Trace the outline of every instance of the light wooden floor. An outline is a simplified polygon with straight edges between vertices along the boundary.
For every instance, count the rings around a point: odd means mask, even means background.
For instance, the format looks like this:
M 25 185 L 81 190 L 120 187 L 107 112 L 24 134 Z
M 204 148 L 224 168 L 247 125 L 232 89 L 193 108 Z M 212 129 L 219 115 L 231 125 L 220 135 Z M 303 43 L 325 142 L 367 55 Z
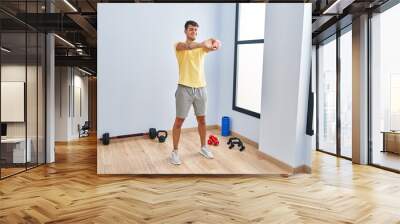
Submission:
M 156 140 L 152 140 L 147 137 L 139 137 L 119 139 L 111 139 L 109 146 L 98 143 L 97 152 L 97 170 L 98 174 L 237 174 L 288 175 L 290 171 L 279 167 L 266 158 L 264 154 L 260 152 L 252 145 L 246 143 L 246 149 L 241 152 L 236 149 L 229 149 L 227 144 L 228 138 L 219 136 L 218 131 L 214 130 L 208 130 L 208 134 L 218 135 L 220 145 L 218 146 L 208 146 L 214 155 L 214 159 L 206 159 L 199 153 L 200 149 L 200 144 L 197 130 L 182 132 L 179 150 L 179 154 L 182 161 L 181 165 L 177 166 L 169 163 L 169 158 L 172 148 L 172 137 L 169 137 L 165 143 L 160 143 Z
M 199 176 L 183 177 L 149 176 L 145 177 L 122 175 L 98 176 L 96 172 L 96 138 L 87 138 L 82 141 L 56 145 L 56 163 L 40 167 L 0 181 L 0 223 L 153 223 L 284 223 L 362 223 L 381 224 L 400 223 L 400 175 L 368 166 L 352 165 L 350 161 L 317 152 L 313 154 L 312 174 L 304 174 L 287 177 L 273 176 L 239 176 L 221 177 Z
M 2 178 L 5 177 L 9 176 L 14 174 L 25 170 L 25 168 L 1 168 L 1 176 Z
M 11 168 L 13 167 L 10 167 L 6 168 L 1 168 L 1 178 L 5 178 L 5 177 L 9 176 L 25 171 L 26 169 L 25 167 L 17 167 Z M 27 169 L 30 169 L 34 168 L 37 165 L 32 164 L 28 164 Z
M 398 154 L 387 152 L 383 152 L 376 150 L 373 155 L 373 163 L 376 164 L 386 167 L 392 168 L 393 169 L 400 170 L 400 155 Z

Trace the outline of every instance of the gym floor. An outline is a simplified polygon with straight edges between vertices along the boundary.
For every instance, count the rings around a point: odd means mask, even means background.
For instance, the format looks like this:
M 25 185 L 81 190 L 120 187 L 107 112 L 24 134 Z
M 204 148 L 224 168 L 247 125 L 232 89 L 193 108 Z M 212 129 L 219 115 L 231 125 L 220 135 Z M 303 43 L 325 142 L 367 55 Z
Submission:
M 169 158 L 172 148 L 172 136 L 168 136 L 166 143 L 159 143 L 156 139 L 152 140 L 147 137 L 137 137 L 118 139 L 111 139 L 109 145 L 102 145 L 99 141 L 97 145 L 97 174 L 186 174 L 201 174 L 205 175 L 210 174 L 221 174 L 226 175 L 230 174 L 239 175 L 243 174 L 268 175 L 288 175 L 290 171 L 273 163 L 253 145 L 245 142 L 246 149 L 242 152 L 238 150 L 237 146 L 233 149 L 229 149 L 227 144 L 228 139 L 219 135 L 218 129 L 212 129 L 207 131 L 207 139 L 210 134 L 214 134 L 218 137 L 220 144 L 217 146 L 209 146 L 214 155 L 214 159 L 206 159 L 199 153 L 200 147 L 199 137 L 196 130 L 191 129 L 189 130 L 183 130 L 180 138 L 179 153 L 182 163 L 181 165 L 177 166 L 169 163 Z

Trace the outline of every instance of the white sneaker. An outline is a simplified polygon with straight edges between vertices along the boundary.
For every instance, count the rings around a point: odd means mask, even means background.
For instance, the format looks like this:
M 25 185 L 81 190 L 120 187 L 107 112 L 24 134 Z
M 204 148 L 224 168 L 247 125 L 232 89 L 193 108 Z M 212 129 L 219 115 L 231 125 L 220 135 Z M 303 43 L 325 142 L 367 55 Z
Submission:
M 212 152 L 205 146 L 203 146 L 200 151 L 200 155 L 201 154 L 205 157 L 209 159 L 213 159 L 214 158 Z
M 176 150 L 173 150 L 172 154 L 171 152 L 170 162 L 175 165 L 180 165 L 181 163 L 178 153 Z

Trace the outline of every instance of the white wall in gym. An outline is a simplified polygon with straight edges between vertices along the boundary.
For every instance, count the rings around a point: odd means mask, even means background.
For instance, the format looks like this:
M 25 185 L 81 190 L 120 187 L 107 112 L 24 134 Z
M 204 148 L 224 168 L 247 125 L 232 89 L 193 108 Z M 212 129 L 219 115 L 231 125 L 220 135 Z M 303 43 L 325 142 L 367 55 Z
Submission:
M 97 95 L 98 137 L 107 131 L 112 136 L 147 132 L 150 127 L 171 130 L 175 116 L 175 101 L 174 94 L 177 86 L 178 74 L 178 68 L 173 45 L 177 42 L 185 40 L 184 29 L 184 23 L 188 20 L 196 20 L 199 24 L 198 41 L 211 37 L 219 38 L 221 22 L 220 8 L 226 4 L 159 4 L 145 3 L 141 4 L 113 3 L 98 4 L 98 50 L 97 54 L 98 70 L 98 91 Z M 232 76 L 232 72 L 221 74 L 219 68 L 220 52 L 211 52 L 206 58 L 205 63 L 208 97 L 207 124 L 219 124 L 219 94 L 220 90 L 219 81 L 221 75 Z M 197 123 L 191 109 L 188 119 L 184 122 L 184 127 L 196 127 Z M 223 100 L 231 102 L 231 97 Z M 234 36 L 234 30 L 229 35 Z
M 295 168 L 305 165 L 311 167 L 311 137 L 306 135 L 306 126 L 309 83 L 310 79 L 311 45 L 311 3 L 299 3 L 283 4 L 276 4 L 267 4 L 266 11 L 264 48 L 264 58 L 262 88 L 262 95 L 259 146 L 260 150 L 269 155 Z

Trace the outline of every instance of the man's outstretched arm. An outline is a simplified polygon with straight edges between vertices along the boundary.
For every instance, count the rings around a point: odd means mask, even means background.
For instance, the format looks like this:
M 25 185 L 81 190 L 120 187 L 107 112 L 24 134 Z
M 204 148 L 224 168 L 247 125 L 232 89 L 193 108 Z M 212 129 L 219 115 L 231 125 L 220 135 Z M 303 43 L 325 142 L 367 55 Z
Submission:
M 179 42 L 176 46 L 176 50 L 178 51 L 185 50 L 189 50 L 199 48 L 205 47 L 202 44 L 202 43 L 191 42 L 190 44 L 183 42 Z
M 180 42 L 176 45 L 176 49 L 177 51 L 186 50 L 190 50 L 194 49 L 199 48 L 211 49 L 212 47 L 211 41 L 207 40 L 200 43 L 194 42 L 189 43 L 189 44 L 185 42 Z

